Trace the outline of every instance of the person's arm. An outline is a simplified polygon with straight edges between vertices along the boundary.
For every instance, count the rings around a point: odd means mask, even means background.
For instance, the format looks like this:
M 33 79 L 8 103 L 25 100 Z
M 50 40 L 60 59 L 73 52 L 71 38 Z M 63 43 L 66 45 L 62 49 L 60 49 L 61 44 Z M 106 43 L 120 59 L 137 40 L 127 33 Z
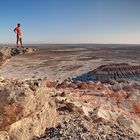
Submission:
M 14 31 L 17 35 L 17 29 L 15 27 Z

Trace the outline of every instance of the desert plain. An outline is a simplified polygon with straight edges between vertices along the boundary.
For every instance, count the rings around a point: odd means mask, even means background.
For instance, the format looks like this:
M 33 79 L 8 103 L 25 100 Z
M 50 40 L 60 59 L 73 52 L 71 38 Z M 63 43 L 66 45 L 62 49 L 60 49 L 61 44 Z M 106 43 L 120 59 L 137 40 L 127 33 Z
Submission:
M 140 63 L 140 45 L 124 45 L 102 44 L 79 44 L 73 45 L 75 44 L 69 45 L 60 44 L 58 45 L 27 45 L 26 47 L 32 48 L 33 47 L 37 49 L 38 50 L 30 54 L 28 54 L 18 55 L 12 58 L 10 61 L 0 68 L 0 76 L 1 74 L 4 78 L 23 79 L 37 79 L 46 77 L 48 79 L 59 80 L 63 80 L 68 78 L 69 77 L 76 77 L 88 72 L 89 71 L 93 70 L 101 65 L 119 63 L 127 63 L 135 65 L 139 65 Z

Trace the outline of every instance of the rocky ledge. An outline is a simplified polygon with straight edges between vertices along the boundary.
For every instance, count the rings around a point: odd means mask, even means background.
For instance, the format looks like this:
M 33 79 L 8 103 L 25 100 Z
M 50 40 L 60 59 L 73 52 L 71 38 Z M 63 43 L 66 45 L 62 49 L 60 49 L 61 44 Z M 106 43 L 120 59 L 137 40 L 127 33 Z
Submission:
M 42 86 L 40 86 L 40 81 L 33 81 L 27 80 L 29 81 L 11 80 L 5 80 L 1 78 L 0 85 L 0 140 L 29 140 L 33 138 L 35 136 L 41 135 L 45 131 L 46 127 L 54 127 L 55 123 L 56 123 L 57 115 L 55 103 L 51 97 L 47 94 L 46 90 L 47 89 Z
M 39 137 L 34 138 L 34 140 L 50 140 L 48 139 L 57 140 L 61 139 L 63 140 L 67 139 L 78 140 L 85 140 L 83 139 L 92 140 L 109 140 L 107 139 L 114 140 L 122 139 L 129 140 L 140 140 L 140 101 L 139 103 L 140 97 L 140 82 L 124 82 L 120 83 L 113 81 L 109 83 L 103 84 L 99 82 L 98 83 L 88 82 L 81 82 L 79 81 L 75 82 L 65 81 L 59 84 L 51 81 L 50 82 L 46 81 L 46 85 L 49 91 L 53 86 L 55 91 L 51 92 L 52 96 L 56 100 L 57 104 L 57 112 L 59 112 L 59 122 L 55 127 L 47 128 L 44 134 Z
M 34 52 L 36 50 L 33 48 L 18 48 L 4 47 L 0 47 L 0 66 L 5 63 L 9 60 L 10 60 L 10 58 L 16 55 L 30 53 Z
M 68 139 L 73 140 L 85 140 L 83 139 L 92 140 L 116 140 L 120 139 L 133 140 L 140 140 L 140 82 L 127 82 L 119 83 L 115 81 L 111 83 L 101 84 L 103 83 L 83 82 L 78 81 L 76 82 L 71 82 L 65 81 L 61 83 L 57 81 L 41 80 L 42 79 L 34 80 L 27 80 L 23 81 L 19 80 L 7 80 L 0 78 L 0 140 L 60 140 L 58 139 L 64 140 Z

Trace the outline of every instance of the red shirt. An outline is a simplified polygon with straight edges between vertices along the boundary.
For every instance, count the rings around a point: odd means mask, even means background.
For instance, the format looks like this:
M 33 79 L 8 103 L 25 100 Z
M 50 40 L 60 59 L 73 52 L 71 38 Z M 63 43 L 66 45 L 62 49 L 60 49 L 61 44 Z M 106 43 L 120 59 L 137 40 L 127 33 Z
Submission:
M 21 36 L 21 32 L 20 27 L 16 27 L 15 30 L 19 36 L 20 34 Z

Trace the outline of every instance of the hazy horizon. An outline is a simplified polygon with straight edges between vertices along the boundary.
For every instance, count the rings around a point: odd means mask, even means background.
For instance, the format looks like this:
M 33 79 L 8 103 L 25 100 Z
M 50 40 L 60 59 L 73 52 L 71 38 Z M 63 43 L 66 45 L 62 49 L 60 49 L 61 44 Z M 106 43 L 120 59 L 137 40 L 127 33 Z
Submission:
M 130 45 L 134 46 L 132 45 L 136 46 L 140 46 L 140 44 L 136 44 L 132 43 L 134 44 L 129 43 L 131 44 L 127 44 L 121 43 L 123 44 L 117 43 L 26 43 L 24 44 L 25 46 L 30 45 L 121 45 L 128 46 L 126 45 L 130 46 Z M 12 45 L 16 46 L 15 43 L 0 43 L 0 45 L 11 45 L 14 46 Z

